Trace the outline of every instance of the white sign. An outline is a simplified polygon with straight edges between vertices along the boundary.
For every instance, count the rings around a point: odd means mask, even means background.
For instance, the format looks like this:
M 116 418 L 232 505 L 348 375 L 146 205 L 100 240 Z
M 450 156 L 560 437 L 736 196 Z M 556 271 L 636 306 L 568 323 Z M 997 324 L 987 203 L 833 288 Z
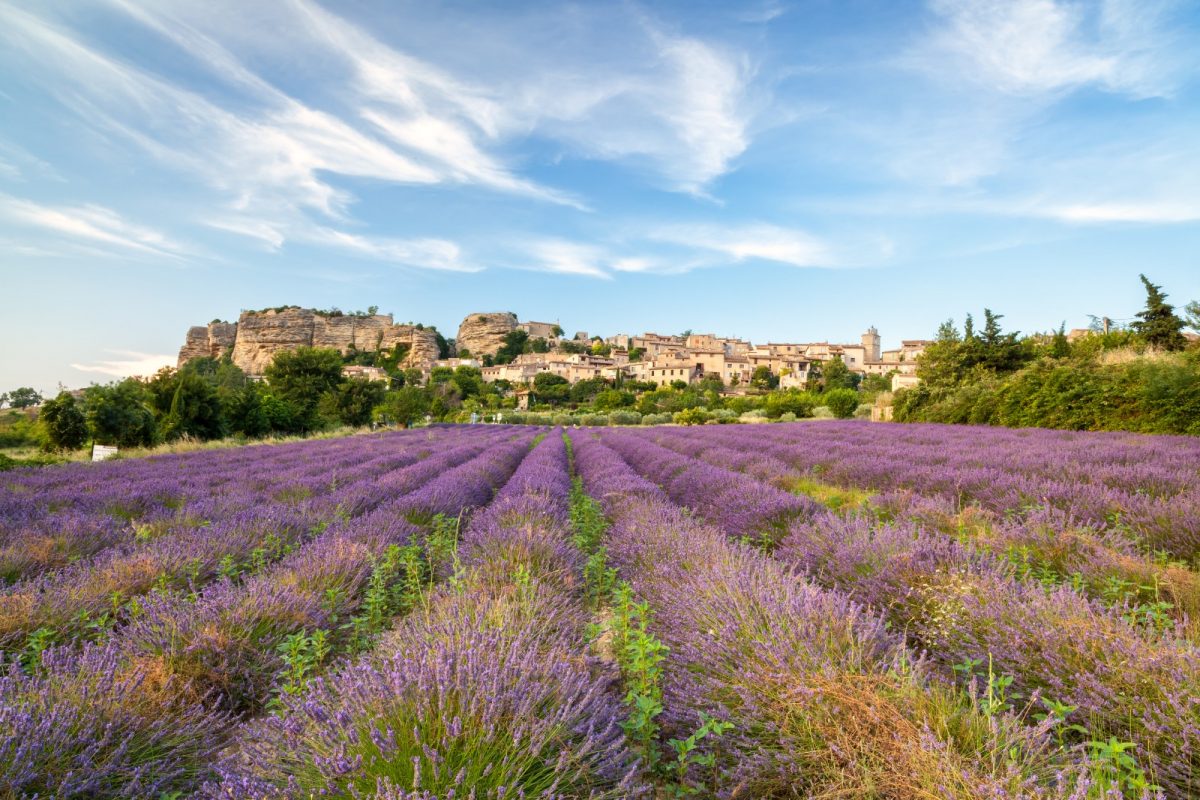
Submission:
M 92 458 L 92 462 L 102 461 L 117 455 L 119 450 L 117 446 L 93 445 Z

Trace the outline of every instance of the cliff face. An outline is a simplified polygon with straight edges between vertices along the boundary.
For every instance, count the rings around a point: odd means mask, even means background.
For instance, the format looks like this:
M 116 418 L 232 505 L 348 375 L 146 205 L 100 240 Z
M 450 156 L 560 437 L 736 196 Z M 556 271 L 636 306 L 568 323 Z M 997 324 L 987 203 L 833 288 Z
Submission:
M 438 356 L 437 338 L 433 331 L 408 325 L 395 325 L 391 315 L 329 317 L 318 314 L 310 309 L 289 308 L 281 311 L 244 312 L 236 323 L 218 323 L 190 328 L 178 359 L 179 366 L 194 358 L 209 356 L 218 358 L 231 349 L 233 362 L 248 374 L 261 376 L 277 352 L 304 346 L 334 348 L 345 354 L 352 350 L 369 351 L 391 348 L 398 344 L 409 345 L 410 351 L 400 366 L 427 369 Z
M 219 358 L 236 343 L 237 323 L 214 322 L 206 326 L 196 326 L 189 328 L 184 344 L 180 351 L 178 365 L 194 358 L 207 357 Z
M 460 354 L 466 349 L 472 357 L 480 357 L 484 355 L 494 355 L 502 345 L 505 335 L 517 327 L 517 319 L 514 314 L 503 312 L 498 313 L 477 313 L 468 315 L 460 325 L 456 340 L 456 348 Z

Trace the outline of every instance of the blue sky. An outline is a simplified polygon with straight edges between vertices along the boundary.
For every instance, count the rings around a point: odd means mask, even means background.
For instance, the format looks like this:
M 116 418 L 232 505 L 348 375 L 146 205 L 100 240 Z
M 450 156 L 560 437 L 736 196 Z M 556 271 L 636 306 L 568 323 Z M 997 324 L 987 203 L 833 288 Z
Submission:
M 1021 331 L 1085 325 L 1089 314 L 1131 318 L 1144 299 L 1136 275 L 1143 270 L 1180 304 L 1200 297 L 1200 12 L 1194 2 L 987 0 L 768 2 L 467 3 L 283 0 L 268 2 L 64 1 L 0 4 L 0 300 L 0 387 L 82 385 L 172 362 L 187 327 L 255 308 L 285 304 L 381 310 L 452 333 L 470 311 L 503 310 L 593 333 L 704 330 L 762 340 L 852 340 L 874 323 L 888 345 L 932 334 L 939 321 L 990 306 Z

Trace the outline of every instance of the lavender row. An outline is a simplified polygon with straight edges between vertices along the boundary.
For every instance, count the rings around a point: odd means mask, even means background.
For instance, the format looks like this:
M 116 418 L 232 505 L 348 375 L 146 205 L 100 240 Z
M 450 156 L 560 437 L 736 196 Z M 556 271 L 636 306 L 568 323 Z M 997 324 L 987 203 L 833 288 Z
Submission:
M 917 647 L 935 655 L 948 675 L 963 664 L 981 665 L 992 658 L 1002 674 L 1009 674 L 1026 698 L 1034 691 L 1075 708 L 1072 724 L 1087 723 L 1096 736 L 1117 736 L 1147 751 L 1152 774 L 1182 797 L 1195 790 L 1191 776 L 1196 769 L 1200 727 L 1200 656 L 1192 643 L 1181 640 L 1181 628 L 1169 622 L 1148 628 L 1130 624 L 1132 601 L 1114 609 L 1089 600 L 1067 585 L 1047 591 L 1046 582 L 1022 583 L 1013 579 L 1012 564 L 984 546 L 969 548 L 938 531 L 925 531 L 913 524 L 880 527 L 870 515 L 860 515 L 848 520 L 827 513 L 796 524 L 776 555 L 799 565 L 820 582 L 887 612 L 895 628 L 907 631 Z M 1055 565 L 1082 578 L 1081 590 L 1099 594 L 1117 575 L 1150 571 L 1152 578 L 1160 574 L 1119 537 L 1092 530 L 1090 537 L 1065 513 L 1042 509 L 1017 520 L 981 527 L 1007 554 L 1068 549 Z M 1194 603 L 1194 572 L 1176 568 L 1164 573 L 1166 589 L 1173 585 Z M 886 498 L 900 517 L 928 518 L 928 502 L 918 502 L 918 511 L 892 497 Z M 683 450 L 704 437 L 682 432 L 659 436 Z M 720 447 L 708 449 L 707 455 L 721 457 Z M 1062 538 L 1070 528 L 1076 531 L 1075 540 Z M 993 647 L 1005 647 L 1010 655 L 1001 657 Z M 1123 704 L 1132 703 L 1137 712 L 1131 715 Z M 988 615 L 973 620 L 968 612 Z M 947 641 L 953 625 L 956 639 Z
M 250 475 L 221 469 L 184 478 L 160 474 L 133 482 L 113 475 L 102 491 L 79 488 L 74 508 L 49 512 L 35 502 L 6 513 L 0 534 L 0 578 L 9 582 L 64 565 L 112 547 L 151 537 L 159 537 L 267 503 L 327 495 L 341 483 L 363 479 L 414 463 L 430 453 L 428 442 L 412 438 L 391 438 L 388 443 L 391 450 L 356 464 L 317 458 L 306 464 L 291 464 L 292 459 L 281 457 L 258 461 Z
M 961 505 L 972 501 L 998 513 L 1017 512 L 1034 507 L 1054 507 L 1086 523 L 1130 531 L 1146 549 L 1161 550 L 1188 561 L 1200 555 L 1200 445 L 1193 438 L 1104 433 L 1083 433 L 928 425 L 898 425 L 834 422 L 769 426 L 733 426 L 689 435 L 710 438 L 736 449 L 770 455 L 827 483 L 884 490 L 905 489 L 946 497 Z
M 793 517 L 815 513 L 821 508 L 812 501 L 764 484 L 746 475 L 698 461 L 648 441 L 646 437 L 627 432 L 605 431 L 601 440 L 616 451 L 639 473 L 660 486 L 673 501 L 690 509 L 735 537 L 769 535 Z
M 232 487 L 247 484 L 270 486 L 305 477 L 333 474 L 338 469 L 360 466 L 378 457 L 388 457 L 405 446 L 426 444 L 429 448 L 448 434 L 444 432 L 407 431 L 395 433 L 276 445 L 264 445 L 108 462 L 67 464 L 51 470 L 11 472 L 0 478 L 0 518 L 7 524 L 30 510 L 47 514 L 66 506 L 85 511 L 113 510 L 126 517 L 142 515 L 153 508 L 177 504 L 180 499 L 203 495 L 213 488 Z M 115 486 L 125 490 L 126 494 L 116 494 Z
M 1124 613 L 1130 616 L 1149 616 L 1149 623 L 1162 629 L 1172 620 L 1186 626 L 1190 637 L 1200 636 L 1200 575 L 1184 566 L 1147 557 L 1125 536 L 1104 526 L 1088 524 L 1054 508 L 1034 508 L 1020 515 L 1000 515 L 973 505 L 962 509 L 947 497 L 918 495 L 906 490 L 895 490 L 874 496 L 868 506 L 854 511 L 887 519 L 908 519 L 968 542 L 1013 568 L 1023 577 L 1046 585 L 1069 584 L 1079 591 L 1112 604 L 1133 606 Z M 773 486 L 785 488 L 803 484 L 802 475 L 781 460 L 756 450 L 743 451 L 714 442 L 717 436 L 697 435 L 683 429 L 663 430 L 645 434 L 664 447 L 713 465 L 725 464 Z
M 734 729 L 712 745 L 714 797 L 807 796 L 835 792 L 845 796 L 1032 797 L 1086 797 L 1088 781 L 1052 743 L 1046 725 L 1028 727 L 1011 714 L 987 714 L 926 674 L 898 636 L 887 629 L 881 619 L 840 593 L 823 590 L 796 578 L 780 563 L 681 513 L 633 472 L 616 453 L 586 435 L 575 436 L 578 469 L 588 490 L 600 499 L 613 521 L 606 544 L 612 561 L 654 611 L 657 635 L 669 646 L 664 694 L 666 732 L 686 736 L 704 713 L 733 723 Z M 1003 752 L 1008 757 L 999 763 L 990 755 Z
M 353 612 L 380 553 L 389 546 L 412 540 L 417 530 L 404 518 L 421 505 L 418 491 L 411 497 L 397 498 L 358 519 L 339 524 L 271 570 L 240 585 L 225 580 L 193 603 L 177 596 L 152 600 L 135 622 L 105 647 L 87 646 L 76 655 L 60 648 L 45 654 L 43 668 L 28 677 L 13 667 L 0 699 L 0 715 L 19 716 L 41 733 L 36 744 L 17 739 L 0 745 L 0 755 L 6 790 L 26 795 L 40 791 L 54 796 L 141 797 L 193 787 L 207 776 L 235 721 L 230 712 L 259 709 L 282 666 L 276 647 L 289 634 L 335 629 L 333 622 Z M 443 473 L 464 478 L 463 505 L 478 497 L 471 480 L 492 487 L 504 481 L 528 447 L 528 436 L 519 436 L 475 460 L 491 466 L 481 470 L 471 461 Z M 88 715 L 88 704 L 107 710 L 105 718 Z M 57 696 L 56 708 L 46 708 L 41 700 Z M 437 493 L 435 502 L 444 505 L 447 498 Z
M 194 524 L 182 526 L 175 534 L 112 549 L 53 574 L 18 583 L 0 592 L 0 646 L 11 647 L 39 628 L 52 629 L 60 640 L 85 632 L 96 621 L 156 587 L 163 589 L 198 588 L 227 570 L 240 572 L 247 565 L 264 564 L 282 557 L 340 515 L 349 516 L 365 512 L 394 493 L 408 492 L 482 451 L 496 436 L 480 439 L 469 438 L 460 446 L 406 467 L 380 481 L 369 475 L 364 481 L 343 486 L 326 496 L 294 503 L 278 502 L 227 516 L 209 525 Z
M 947 674 L 993 674 L 1011 678 L 1010 692 L 1018 697 L 1041 697 L 1072 708 L 1063 722 L 1083 726 L 1093 739 L 1131 741 L 1152 779 L 1172 797 L 1193 797 L 1200 785 L 1200 649 L 1170 632 L 1158 634 L 1130 624 L 1120 613 L 1065 586 L 1049 590 L 1038 584 L 1014 580 L 1008 568 L 939 533 L 924 531 L 910 522 L 879 526 L 867 517 L 845 518 L 829 515 L 794 524 L 775 556 L 795 564 L 822 585 L 839 590 L 867 605 L 883 610 L 895 629 L 905 631 L 916 647 L 929 654 Z
M 250 724 L 221 768 L 222 780 L 209 788 L 209 796 L 238 799 L 325 796 L 398 798 L 502 797 L 589 798 L 638 797 L 645 793 L 618 724 L 619 706 L 611 690 L 611 677 L 580 658 L 585 617 L 574 584 L 580 568 L 579 555 L 568 546 L 566 458 L 561 437 L 551 436 L 536 448 L 486 510 L 474 518 L 463 538 L 462 556 L 466 571 L 457 588 L 436 591 L 425 612 L 410 617 L 381 645 L 380 654 L 315 683 L 309 695 L 288 704 L 283 715 Z

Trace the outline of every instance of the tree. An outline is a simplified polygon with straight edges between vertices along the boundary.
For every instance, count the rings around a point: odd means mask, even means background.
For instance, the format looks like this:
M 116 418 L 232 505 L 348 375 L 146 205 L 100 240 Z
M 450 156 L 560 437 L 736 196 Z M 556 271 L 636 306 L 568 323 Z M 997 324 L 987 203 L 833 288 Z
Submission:
M 132 377 L 106 386 L 94 385 L 85 390 L 85 405 L 88 424 L 95 440 L 103 444 L 111 444 L 124 447 L 137 446 L 148 446 L 154 443 L 157 435 L 157 427 L 150 396 L 145 384 Z
M 611 410 L 633 406 L 636 400 L 635 396 L 630 392 L 613 389 L 607 389 L 596 394 L 593 402 L 594 406 L 598 411 Z
M 1066 334 L 1065 321 L 1060 324 L 1060 328 L 1054 331 L 1049 350 L 1049 355 L 1053 358 L 1064 358 L 1070 355 L 1070 344 Z
M 875 374 L 866 375 L 863 379 L 860 385 L 860 389 L 865 392 L 882 392 L 889 391 L 891 386 L 891 376 L 895 374 L 896 370 L 892 370 L 883 375 Z
M 823 397 L 824 403 L 838 419 L 847 419 L 853 417 L 859 405 L 859 396 L 855 390 L 847 388 L 840 388 L 827 391 Z
M 1174 312 L 1174 306 L 1165 302 L 1168 295 L 1162 292 L 1160 286 L 1152 284 L 1144 275 L 1139 275 L 1148 295 L 1145 309 L 1136 315 L 1140 319 L 1132 324 L 1133 329 L 1151 346 L 1167 350 L 1182 350 L 1186 345 L 1186 340 L 1181 333 L 1184 323 Z
M 48 447 L 55 450 L 71 450 L 81 448 L 89 435 L 86 419 L 74 396 L 64 390 L 56 398 L 45 403 L 41 411 L 39 418 L 46 431 Z
M 325 416 L 336 419 L 343 424 L 353 426 L 362 426 L 371 421 L 373 409 L 384 401 L 386 390 L 383 382 L 358 379 L 344 381 L 341 385 L 325 394 L 321 402 L 321 411 Z
M 753 372 L 750 382 L 752 386 L 762 389 L 772 389 L 778 387 L 779 383 L 778 377 L 773 374 L 768 366 L 764 365 L 759 365 Z
M 557 338 L 561 338 L 564 334 L 564 331 L 560 325 L 556 324 L 551 329 L 552 335 Z
M 1019 332 L 1015 331 L 1007 333 L 1002 332 L 999 321 L 1004 315 L 994 314 L 990 309 L 984 308 L 985 324 L 983 332 L 979 338 L 980 348 L 979 363 L 996 373 L 1006 373 L 1015 371 L 1020 368 L 1033 357 L 1033 353 L 1023 346 L 1019 338 Z
M 1184 307 L 1185 316 L 1185 320 L 1187 327 L 1196 332 L 1200 333 L 1200 301 L 1191 301 Z
M 564 377 L 547 372 L 541 372 L 534 377 L 533 394 L 537 401 L 552 404 L 557 404 L 565 401 L 569 398 L 570 384 Z
M 478 397 L 486 393 L 487 385 L 483 380 L 480 369 L 466 366 L 460 366 L 455 370 L 451 380 L 459 389 L 462 398 Z
M 216 388 L 199 374 L 188 370 L 180 370 L 171 402 L 163 427 L 164 439 L 186 435 L 205 440 L 220 438 L 225 434 L 226 429 L 222 406 Z
M 512 330 L 505 334 L 502 344 L 495 355 L 495 364 L 510 364 L 518 356 L 528 351 L 530 348 L 528 332 L 518 328 Z
M 809 393 L 792 389 L 768 394 L 763 403 L 763 410 L 768 418 L 777 419 L 785 413 L 792 413 L 798 418 L 811 417 L 816 404 L 814 397 Z
M 273 396 L 292 407 L 294 426 L 297 432 L 307 432 L 315 429 L 321 424 L 317 409 L 322 395 L 338 387 L 342 380 L 342 357 L 336 349 L 301 347 L 291 350 L 283 350 L 277 353 L 265 372 Z
M 844 362 L 841 357 L 836 357 L 824 363 L 822 374 L 824 387 L 826 391 L 838 389 L 856 389 L 862 377 L 851 372 Z
M 36 406 L 42 402 L 43 398 L 39 392 L 30 387 L 21 387 L 11 391 L 7 395 L 8 402 L 11 407 L 17 409 L 26 408 Z
M 267 435 L 272 429 L 272 421 L 263 404 L 264 384 L 247 382 L 239 389 L 222 394 L 222 407 L 227 426 L 231 432 L 250 437 L 259 437 Z

